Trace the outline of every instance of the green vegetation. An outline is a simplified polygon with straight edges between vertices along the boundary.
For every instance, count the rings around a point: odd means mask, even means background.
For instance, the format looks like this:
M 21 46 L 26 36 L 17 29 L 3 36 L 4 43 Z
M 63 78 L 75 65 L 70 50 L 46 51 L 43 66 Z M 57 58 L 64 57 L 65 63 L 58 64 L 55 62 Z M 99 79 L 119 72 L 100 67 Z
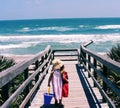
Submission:
M 21 74 L 14 79 L 10 84 L 10 92 L 13 93 L 15 92 L 13 91 L 16 91 L 20 85 L 24 82 L 24 73 Z M 23 92 L 19 95 L 18 96 L 14 101 L 11 106 L 11 108 L 18 108 L 21 103 L 22 102 L 24 97 L 24 93 Z
M 9 96 L 15 92 L 17 88 L 21 85 L 24 80 L 24 77 L 23 72 L 22 74 L 18 76 L 14 79 L 8 84 L 7 83 L 8 89 L 8 94 Z M 0 56 L 0 72 L 1 72 L 6 69 L 14 65 L 15 65 L 15 61 L 14 60 L 7 57 Z M 22 92 L 18 97 L 12 104 L 11 108 L 15 107 L 14 108 L 20 107 L 19 106 L 19 105 L 21 102 L 24 96 L 24 95 Z M 4 92 L 2 88 L 0 88 L 0 107 L 6 100 L 4 98 L 4 93 L 3 95 Z
M 107 56 L 111 58 L 111 59 L 116 61 L 120 63 L 120 44 L 116 44 L 118 45 L 112 47 L 112 48 L 107 54 Z M 110 70 L 108 74 L 108 77 L 112 83 L 114 83 L 116 87 L 118 87 L 120 90 L 120 74 L 118 74 Z M 108 90 L 108 93 L 111 98 L 114 102 L 117 108 L 120 108 L 120 98 L 114 94 L 111 90 Z
M 111 58 L 111 59 L 116 61 L 119 62 L 120 62 L 120 44 L 117 44 L 117 46 L 113 46 L 111 50 L 107 53 L 107 56 Z
M 0 56 L 0 72 L 14 65 L 15 63 L 15 61 L 14 60 L 7 57 Z
M 0 57 L 0 72 L 1 72 L 6 69 L 14 65 L 15 63 L 15 61 L 14 60 L 7 57 L 1 56 Z M 2 89 L 0 89 L 0 104 L 1 106 L 4 102 L 4 99 L 2 97 Z

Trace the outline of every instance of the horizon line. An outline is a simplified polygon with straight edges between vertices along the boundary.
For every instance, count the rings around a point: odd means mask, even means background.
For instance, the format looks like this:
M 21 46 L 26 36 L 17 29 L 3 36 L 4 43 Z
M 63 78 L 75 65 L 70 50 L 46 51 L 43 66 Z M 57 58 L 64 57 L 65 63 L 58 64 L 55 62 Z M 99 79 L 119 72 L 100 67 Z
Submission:
M 100 19 L 101 18 L 102 19 L 107 18 L 105 19 L 109 18 L 107 19 L 112 18 L 120 18 L 120 17 L 65 17 L 67 18 L 57 17 L 56 18 L 52 17 L 54 18 L 25 18 L 21 19 L 23 18 L 19 19 L 0 19 L 0 21 L 6 21 L 19 20 L 48 20 L 52 19 L 50 20 L 55 19 Z

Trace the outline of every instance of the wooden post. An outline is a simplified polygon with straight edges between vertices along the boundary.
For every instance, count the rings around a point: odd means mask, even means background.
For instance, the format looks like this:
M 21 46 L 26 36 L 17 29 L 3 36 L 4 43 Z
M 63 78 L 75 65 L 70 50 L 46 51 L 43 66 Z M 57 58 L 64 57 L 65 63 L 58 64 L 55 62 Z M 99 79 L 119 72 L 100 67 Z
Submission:
M 45 58 L 46 60 L 48 56 L 48 52 L 45 56 Z M 44 68 L 47 68 L 48 64 L 48 61 L 45 66 L 47 66 Z M 49 71 L 46 71 L 46 75 L 48 72 Z
M 91 40 L 90 41 L 82 46 L 86 47 L 94 42 Z
M 41 61 L 43 65 L 44 60 L 44 56 L 42 56 Z M 41 74 L 44 70 L 44 65 L 41 70 Z
M 48 55 L 48 54 L 46 52 L 45 57 L 46 60 Z
M 80 49 L 79 60 L 80 66 L 83 62 L 82 57 L 82 47 L 80 45 Z
M 93 63 L 95 68 L 97 68 L 97 63 L 96 59 L 93 59 Z M 97 81 L 97 75 L 95 71 L 96 70 L 93 71 L 94 77 Z M 96 84 L 94 82 L 94 87 L 96 87 Z
M 24 90 L 24 97 L 26 97 L 29 92 L 29 88 L 30 90 L 29 85 L 29 83 Z M 29 76 L 28 69 L 27 67 L 24 71 L 24 77 L 25 81 Z M 26 107 L 30 105 L 30 99 L 26 105 Z
M 85 54 L 82 50 L 82 47 L 80 45 L 80 61 L 81 59 L 80 64 L 83 64 L 84 63 L 86 67 L 86 61 L 83 59 L 86 59 L 86 52 Z M 86 70 L 87 69 L 83 70 L 86 71 Z
M 52 60 L 54 59 L 54 56 L 52 52 L 51 54 L 51 58 L 50 56 L 51 62 L 52 64 Z
M 83 52 L 83 55 L 84 59 L 87 59 L 86 58 L 86 53 Z M 86 61 L 84 60 L 83 61 L 86 67 Z M 85 70 L 86 72 L 86 69 Z
M 35 63 L 35 71 L 37 69 L 39 65 L 39 61 L 37 60 Z M 35 82 L 37 82 L 39 78 L 39 74 L 35 76 Z
M 55 56 L 54 55 L 55 51 L 52 51 L 53 58 L 51 59 L 53 60 Z
M 41 65 L 44 61 L 44 56 L 42 56 L 41 59 Z
M 107 71 L 108 71 L 107 67 L 103 65 L 103 74 L 107 79 Z M 103 80 L 103 89 L 106 93 L 107 89 L 107 85 Z M 105 99 L 103 97 L 103 102 L 105 102 Z
M 89 54 L 88 57 L 88 62 L 91 62 L 91 59 Z M 89 64 L 88 65 L 88 69 L 91 73 L 91 68 Z M 88 74 L 88 77 L 90 77 L 90 74 Z

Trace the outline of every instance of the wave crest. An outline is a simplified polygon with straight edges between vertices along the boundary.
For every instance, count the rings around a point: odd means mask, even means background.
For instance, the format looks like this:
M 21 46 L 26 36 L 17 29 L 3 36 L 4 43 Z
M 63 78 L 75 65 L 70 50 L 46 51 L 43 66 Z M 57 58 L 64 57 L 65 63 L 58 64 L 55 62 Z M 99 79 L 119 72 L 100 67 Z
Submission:
M 109 41 L 114 42 L 112 41 L 117 42 L 119 42 L 120 40 L 120 35 L 118 34 L 114 35 L 110 34 L 112 35 L 34 35 L 30 36 L 32 35 L 28 36 L 24 35 L 25 36 L 0 36 L 0 49 L 16 48 L 24 48 L 37 45 L 41 43 L 53 42 L 54 43 L 58 42 L 59 43 L 74 43 L 72 42 L 77 43 L 82 43 L 86 42 L 90 40 L 93 40 L 95 42 L 105 42 Z
M 105 25 L 103 26 L 99 26 L 95 28 L 97 29 L 120 29 L 120 25 Z

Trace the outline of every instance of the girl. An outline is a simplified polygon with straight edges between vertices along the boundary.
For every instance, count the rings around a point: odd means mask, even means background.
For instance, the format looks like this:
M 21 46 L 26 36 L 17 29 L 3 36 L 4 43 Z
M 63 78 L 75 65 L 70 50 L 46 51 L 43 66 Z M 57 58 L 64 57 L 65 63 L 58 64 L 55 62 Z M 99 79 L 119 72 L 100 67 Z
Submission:
M 63 81 L 62 88 L 62 96 L 64 97 L 68 97 L 69 88 L 68 83 L 68 75 L 66 71 L 64 70 L 64 66 L 63 64 L 60 70 L 62 74 L 62 83 Z
M 62 106 L 62 78 L 60 68 L 61 67 L 60 62 L 59 60 L 54 60 L 53 62 L 53 66 L 50 76 L 48 80 L 48 85 L 50 88 L 50 81 L 52 81 L 52 84 L 53 92 L 55 95 L 54 99 L 55 97 L 55 106 Z

